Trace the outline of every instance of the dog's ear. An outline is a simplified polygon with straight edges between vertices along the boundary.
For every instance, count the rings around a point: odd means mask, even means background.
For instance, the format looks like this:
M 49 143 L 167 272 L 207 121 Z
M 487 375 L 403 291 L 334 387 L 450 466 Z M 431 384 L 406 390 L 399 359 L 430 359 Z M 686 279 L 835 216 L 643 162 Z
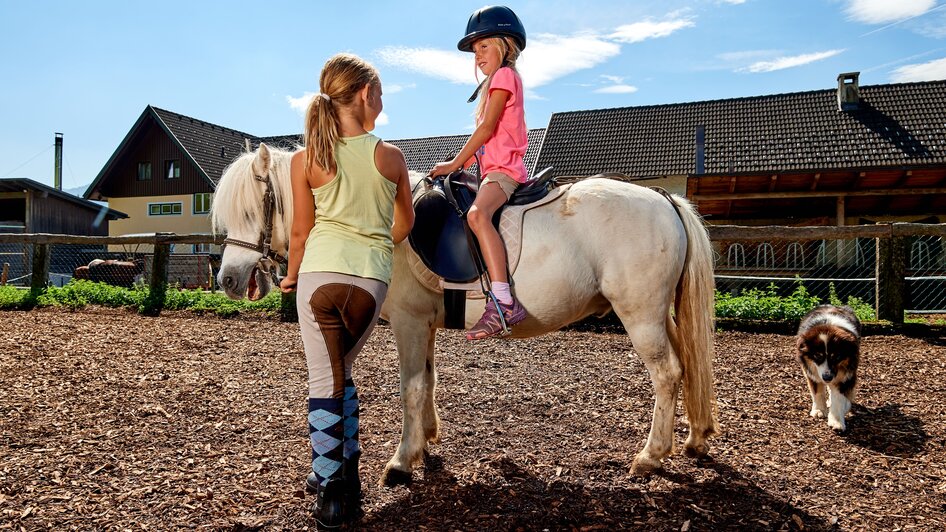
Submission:
M 803 354 L 808 352 L 809 348 L 803 337 L 798 336 L 796 343 L 796 348 L 798 352 Z

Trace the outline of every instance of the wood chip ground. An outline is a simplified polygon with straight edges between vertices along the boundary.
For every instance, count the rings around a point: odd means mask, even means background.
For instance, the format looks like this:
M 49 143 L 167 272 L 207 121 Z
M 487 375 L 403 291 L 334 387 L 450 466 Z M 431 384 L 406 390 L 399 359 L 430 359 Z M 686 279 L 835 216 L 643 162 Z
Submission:
M 470 345 L 455 331 L 438 332 L 439 403 L 443 438 L 407 487 L 380 488 L 376 482 L 399 441 L 401 416 L 396 352 L 391 330 L 380 325 L 355 366 L 361 402 L 365 514 L 352 528 L 363 530 L 945 530 L 946 519 L 946 339 L 872 335 L 864 340 L 859 392 L 846 435 L 835 434 L 824 421 L 810 418 L 806 387 L 792 357 L 793 338 L 788 335 L 717 332 L 715 367 L 722 435 L 713 440 L 712 460 L 700 464 L 677 453 L 666 460 L 666 473 L 644 479 L 628 476 L 629 465 L 646 438 L 653 404 L 651 381 L 625 335 L 571 330 L 528 340 L 490 340 Z M 314 498 L 301 490 L 309 459 L 305 419 L 305 365 L 297 325 L 259 318 L 219 319 L 176 312 L 149 319 L 127 311 L 91 308 L 76 312 L 51 309 L 0 313 L 0 530 L 312 530 L 308 510 Z M 687 425 L 678 417 L 675 441 L 682 447 Z

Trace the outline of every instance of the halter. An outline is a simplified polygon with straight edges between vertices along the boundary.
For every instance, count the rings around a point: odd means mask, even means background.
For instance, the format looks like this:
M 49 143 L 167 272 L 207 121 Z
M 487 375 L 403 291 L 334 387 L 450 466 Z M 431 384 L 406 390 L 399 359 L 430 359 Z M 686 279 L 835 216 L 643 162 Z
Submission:
M 273 276 L 278 281 L 276 264 L 288 264 L 287 258 L 271 249 L 271 244 L 276 208 L 276 200 L 271 180 L 268 174 L 266 176 L 254 175 L 255 179 L 266 184 L 266 190 L 263 197 L 263 216 L 265 220 L 265 225 L 256 244 L 228 237 L 224 240 L 223 245 L 232 245 L 252 250 L 261 254 L 257 264 L 260 270 Z

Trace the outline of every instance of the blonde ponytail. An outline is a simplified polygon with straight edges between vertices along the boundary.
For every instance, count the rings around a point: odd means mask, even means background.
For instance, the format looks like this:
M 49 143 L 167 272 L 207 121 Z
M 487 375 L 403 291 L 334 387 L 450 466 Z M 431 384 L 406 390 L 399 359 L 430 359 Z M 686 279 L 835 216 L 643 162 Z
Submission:
M 371 64 L 352 54 L 337 54 L 328 60 L 321 71 L 320 80 L 320 93 L 313 97 L 306 112 L 304 140 L 306 156 L 305 168 L 308 173 L 315 163 L 328 173 L 336 171 L 335 146 L 341 141 L 338 108 L 350 106 L 358 93 L 365 85 L 380 86 L 380 77 L 377 71 Z
M 521 52 L 514 39 L 507 36 L 491 37 L 499 47 L 504 58 L 502 65 L 510 68 L 518 73 L 516 66 L 516 62 Z M 479 100 L 476 107 L 474 116 L 477 124 L 481 121 L 485 114 L 487 97 L 489 93 L 490 85 L 494 74 L 486 78 L 479 92 Z M 478 68 L 474 65 L 475 70 Z

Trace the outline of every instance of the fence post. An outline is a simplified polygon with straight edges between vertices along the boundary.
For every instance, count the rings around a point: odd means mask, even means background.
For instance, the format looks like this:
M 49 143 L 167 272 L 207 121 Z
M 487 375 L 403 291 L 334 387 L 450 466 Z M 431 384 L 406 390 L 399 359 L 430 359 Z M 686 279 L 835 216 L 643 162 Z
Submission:
M 50 262 L 49 244 L 33 244 L 32 269 L 30 295 L 31 299 L 37 297 L 46 287 L 48 283 Z
M 148 296 L 145 300 L 141 310 L 142 314 L 150 316 L 158 316 L 163 308 L 166 295 L 168 272 L 168 268 L 170 257 L 170 246 L 167 242 L 163 242 L 161 236 L 164 233 L 159 233 L 156 237 Z
M 0 286 L 4 286 L 7 284 L 9 276 L 9 263 L 4 262 L 2 269 L 2 273 L 0 273 Z
M 876 274 L 875 307 L 878 320 L 885 320 L 901 325 L 904 321 L 906 286 L 905 275 L 907 255 L 907 238 L 898 236 L 876 239 Z

